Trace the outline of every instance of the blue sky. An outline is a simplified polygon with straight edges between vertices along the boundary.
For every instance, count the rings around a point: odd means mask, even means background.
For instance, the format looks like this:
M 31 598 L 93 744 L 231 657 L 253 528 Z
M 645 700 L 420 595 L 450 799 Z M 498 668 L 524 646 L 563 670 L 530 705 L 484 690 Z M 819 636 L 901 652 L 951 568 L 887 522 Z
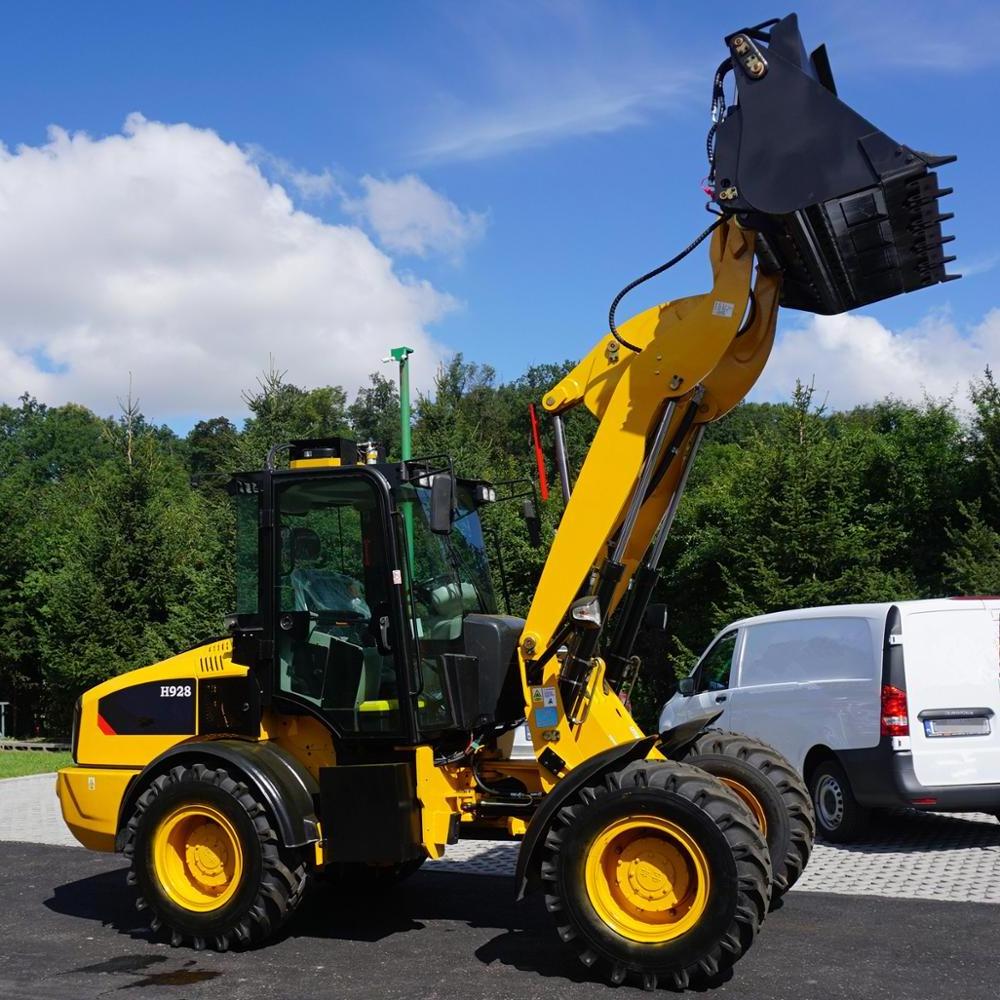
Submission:
M 742 3 L 738 20 L 715 23 L 706 6 L 643 2 L 370 2 L 362 3 L 8 4 L 0 53 L 0 138 L 7 149 L 8 182 L 0 169 L 0 290 L 0 345 L 7 349 L 0 394 L 10 399 L 26 388 L 53 403 L 72 397 L 108 413 L 133 372 L 149 415 L 182 427 L 203 416 L 240 413 L 239 388 L 270 359 L 301 384 L 357 383 L 398 337 L 419 337 L 418 383 L 427 386 L 435 363 L 456 350 L 512 379 L 532 363 L 578 357 L 602 334 L 608 302 L 622 284 L 674 253 L 707 224 L 701 180 L 711 81 L 726 32 L 788 11 L 768 4 Z M 998 141 L 993 123 L 1000 10 L 995 4 L 882 3 L 801 3 L 797 9 L 808 46 L 827 41 L 841 96 L 890 135 L 918 149 L 959 154 L 941 180 L 957 189 L 949 205 L 963 280 L 867 308 L 861 316 L 820 322 L 785 313 L 781 341 L 756 398 L 786 398 L 795 377 L 811 378 L 836 406 L 882 395 L 958 392 L 1000 345 L 1000 244 L 984 194 L 993 188 Z M 621 315 L 705 287 L 705 256 L 699 254 L 627 300 Z M 273 208 L 274 185 L 280 185 L 290 204 Z M 189 189 L 215 177 L 197 201 Z

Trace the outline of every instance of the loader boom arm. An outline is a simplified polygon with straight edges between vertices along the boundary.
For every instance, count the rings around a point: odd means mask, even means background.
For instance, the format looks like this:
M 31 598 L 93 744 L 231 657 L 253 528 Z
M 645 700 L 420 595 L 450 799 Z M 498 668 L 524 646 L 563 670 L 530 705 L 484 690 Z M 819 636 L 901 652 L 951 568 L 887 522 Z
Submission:
M 708 293 L 668 302 L 639 314 L 622 326 L 621 337 L 640 351 L 625 351 L 611 334 L 602 337 L 580 364 L 542 398 L 546 412 L 557 415 L 582 404 L 599 419 L 598 428 L 566 507 L 532 602 L 520 645 L 526 701 L 535 747 L 553 780 L 602 748 L 637 738 L 641 732 L 606 681 L 608 665 L 595 654 L 609 615 L 622 598 L 646 553 L 661 549 L 675 502 L 705 425 L 729 412 L 753 386 L 771 352 L 781 275 L 758 275 L 752 289 L 755 234 L 725 220 L 714 232 L 709 253 L 714 283 Z M 596 594 L 601 607 L 601 626 L 569 633 L 566 656 L 544 655 L 566 630 L 568 610 L 577 597 Z M 752 293 L 755 304 L 745 324 Z

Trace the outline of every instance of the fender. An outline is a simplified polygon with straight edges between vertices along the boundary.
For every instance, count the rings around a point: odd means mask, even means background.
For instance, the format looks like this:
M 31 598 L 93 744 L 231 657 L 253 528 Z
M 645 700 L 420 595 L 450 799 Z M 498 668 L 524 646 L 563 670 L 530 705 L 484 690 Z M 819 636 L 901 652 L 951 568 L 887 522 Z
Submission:
M 131 784 L 119 810 L 116 850 L 122 850 L 122 835 L 137 799 L 152 778 L 178 765 L 202 763 L 208 766 L 223 766 L 234 776 L 238 776 L 249 784 L 274 817 L 283 843 L 288 847 L 300 847 L 320 840 L 317 806 L 319 799 L 319 785 L 303 765 L 287 752 L 273 743 L 228 737 L 224 739 L 195 739 L 180 743 L 154 758 Z
M 595 755 L 576 767 L 547 794 L 543 802 L 530 821 L 519 852 L 515 875 L 516 900 L 520 900 L 529 892 L 539 888 L 541 858 L 539 850 L 554 816 L 564 803 L 581 788 L 614 769 L 646 757 L 659 737 L 648 736 L 637 740 L 612 747 Z
M 692 717 L 679 725 L 666 730 L 660 734 L 658 748 L 668 759 L 682 760 L 686 752 L 700 735 L 719 719 L 723 712 L 713 710 Z

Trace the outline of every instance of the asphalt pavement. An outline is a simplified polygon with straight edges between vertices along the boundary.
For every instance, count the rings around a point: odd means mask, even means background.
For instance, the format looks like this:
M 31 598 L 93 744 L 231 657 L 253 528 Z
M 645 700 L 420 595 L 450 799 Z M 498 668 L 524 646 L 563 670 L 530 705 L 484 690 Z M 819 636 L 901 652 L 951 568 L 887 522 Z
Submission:
M 538 898 L 515 904 L 510 879 L 445 871 L 422 871 L 402 885 L 380 896 L 346 897 L 321 889 L 310 898 L 282 936 L 256 952 L 220 954 L 177 949 L 153 940 L 135 909 L 121 858 L 55 846 L 7 842 L 0 844 L 0 997 L 10 1000 L 84 1000 L 133 993 L 144 1000 L 221 997 L 231 1000 L 274 998 L 353 998 L 483 1000 L 609 997 L 613 988 L 595 980 L 557 938 Z M 752 951 L 737 965 L 732 979 L 711 993 L 722 1000 L 912 1000 L 993 999 L 1000 911 L 995 905 L 809 893 L 792 893 L 783 907 L 770 915 Z M 615 996 L 648 995 L 623 985 Z

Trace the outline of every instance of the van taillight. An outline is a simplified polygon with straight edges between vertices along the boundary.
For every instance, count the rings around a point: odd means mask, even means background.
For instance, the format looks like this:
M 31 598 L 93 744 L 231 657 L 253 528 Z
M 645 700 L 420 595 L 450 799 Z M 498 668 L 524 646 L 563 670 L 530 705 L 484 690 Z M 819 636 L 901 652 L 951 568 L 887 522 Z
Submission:
M 909 736 L 909 724 L 906 692 L 892 685 L 883 685 L 881 692 L 881 736 Z

